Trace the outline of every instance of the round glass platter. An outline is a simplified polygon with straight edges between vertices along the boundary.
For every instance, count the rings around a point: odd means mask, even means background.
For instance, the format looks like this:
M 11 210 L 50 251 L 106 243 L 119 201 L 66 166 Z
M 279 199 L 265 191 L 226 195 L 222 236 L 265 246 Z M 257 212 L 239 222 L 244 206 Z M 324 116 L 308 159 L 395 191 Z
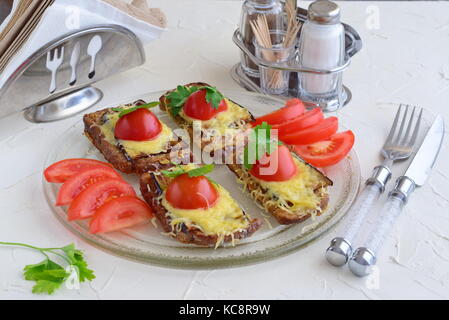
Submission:
M 256 205 L 249 195 L 243 192 L 234 175 L 225 165 L 217 165 L 210 177 L 225 187 L 245 211 L 252 217 L 258 217 L 264 221 L 263 227 L 250 237 L 232 245 L 222 246 L 216 249 L 180 243 L 163 234 L 160 226 L 156 227 L 151 223 L 110 233 L 93 235 L 88 232 L 88 221 L 69 222 L 66 217 L 67 207 L 58 207 L 54 205 L 60 185 L 48 183 L 44 180 L 44 190 L 49 205 L 56 216 L 66 228 L 93 245 L 115 255 L 146 263 L 176 268 L 224 268 L 266 261 L 300 249 L 324 234 L 342 218 L 354 201 L 360 185 L 360 169 L 357 155 L 353 149 L 347 157 L 338 164 L 321 170 L 335 183 L 329 189 L 330 202 L 327 209 L 321 216 L 288 226 L 280 225 L 270 216 Z M 91 158 L 105 161 L 100 153 L 83 134 L 84 127 L 82 119 L 63 133 L 45 161 L 45 168 L 57 161 L 70 158 Z M 225 96 L 245 107 L 256 117 L 262 115 L 282 106 L 284 102 L 275 98 L 249 92 L 224 92 Z M 158 100 L 164 91 L 150 93 L 123 101 L 119 101 L 114 105 L 101 107 L 112 107 L 142 99 L 148 102 Z M 156 107 L 152 111 L 170 127 L 177 128 L 176 124 L 163 112 Z M 138 175 L 123 175 L 125 180 L 131 183 L 138 193 Z

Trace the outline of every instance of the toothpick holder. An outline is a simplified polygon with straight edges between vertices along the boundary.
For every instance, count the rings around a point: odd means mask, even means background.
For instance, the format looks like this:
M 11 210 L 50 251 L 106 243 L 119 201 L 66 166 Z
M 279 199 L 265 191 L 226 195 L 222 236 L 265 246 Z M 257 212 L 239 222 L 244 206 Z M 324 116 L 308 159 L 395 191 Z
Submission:
M 345 62 L 340 66 L 331 70 L 325 70 L 301 68 L 293 66 L 277 63 L 269 63 L 256 56 L 247 48 L 242 40 L 242 36 L 238 30 L 234 31 L 233 41 L 247 57 L 260 67 L 274 70 L 290 72 L 289 87 L 286 93 L 277 96 L 286 98 L 295 97 L 299 97 L 298 86 L 299 73 L 330 74 L 341 72 L 349 66 L 351 58 L 362 49 L 362 41 L 358 33 L 350 26 L 343 23 L 345 31 Z M 252 77 L 246 74 L 242 68 L 241 63 L 237 63 L 231 70 L 231 75 L 234 80 L 243 87 L 249 90 L 261 93 L 264 93 L 261 86 L 259 77 Z M 307 107 L 311 108 L 315 107 L 319 107 L 323 110 L 330 111 L 334 111 L 339 109 L 346 105 L 352 98 L 351 91 L 344 85 L 343 90 L 339 95 L 338 99 L 317 104 L 316 102 L 304 101 Z M 307 18 L 307 10 L 298 7 L 297 13 L 298 19 L 303 23 Z
M 26 119 L 32 122 L 46 122 L 58 120 L 74 115 L 94 105 L 102 99 L 103 95 L 101 90 L 92 86 L 96 82 L 122 72 L 141 65 L 145 62 L 145 55 L 142 43 L 136 35 L 128 29 L 118 25 L 98 25 L 74 31 L 46 44 L 22 63 L 18 69 L 12 74 L 0 91 L 0 117 L 16 112 L 22 111 Z

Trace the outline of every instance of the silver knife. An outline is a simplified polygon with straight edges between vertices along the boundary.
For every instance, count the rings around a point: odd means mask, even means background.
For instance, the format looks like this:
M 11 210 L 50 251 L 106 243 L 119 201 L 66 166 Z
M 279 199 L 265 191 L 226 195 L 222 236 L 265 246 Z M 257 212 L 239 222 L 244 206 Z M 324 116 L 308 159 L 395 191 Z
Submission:
M 78 42 L 76 42 L 73 48 L 72 55 L 71 53 L 70 65 L 72 69 L 72 72 L 70 82 L 69 81 L 70 86 L 76 85 L 75 84 L 77 80 L 76 73 L 77 65 L 79 60 L 80 54 L 80 43 Z
M 375 229 L 370 232 L 369 236 L 364 245 L 355 250 L 349 262 L 349 267 L 352 273 L 360 277 L 366 276 L 372 272 L 372 267 L 376 264 L 378 252 L 385 238 L 393 226 L 396 219 L 400 214 L 409 197 L 416 187 L 422 186 L 425 182 L 430 174 L 439 153 L 442 143 L 444 135 L 444 120 L 439 114 L 428 131 L 424 140 L 404 175 L 398 178 L 394 189 L 389 193 L 389 197 L 380 214 L 373 225 Z

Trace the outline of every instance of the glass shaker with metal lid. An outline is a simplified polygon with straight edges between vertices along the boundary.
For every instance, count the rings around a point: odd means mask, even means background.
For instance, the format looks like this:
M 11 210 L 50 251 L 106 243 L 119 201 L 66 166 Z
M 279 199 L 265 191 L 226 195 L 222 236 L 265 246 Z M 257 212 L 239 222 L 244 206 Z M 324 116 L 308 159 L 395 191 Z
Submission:
M 255 50 L 253 43 L 254 35 L 249 21 L 254 21 L 258 16 L 263 15 L 267 18 L 267 21 L 269 30 L 282 30 L 284 27 L 284 20 L 283 8 L 279 0 L 246 0 L 243 4 L 240 22 L 239 30 L 242 37 L 242 40 L 246 47 L 254 54 Z M 243 69 L 248 76 L 257 77 L 259 76 L 258 66 L 245 54 L 241 51 L 241 61 Z
M 340 8 L 336 3 L 325 0 L 320 0 L 312 3 L 308 9 L 308 18 L 302 27 L 300 36 L 299 55 L 299 61 L 300 67 L 323 70 L 331 70 L 340 66 L 344 63 L 345 57 L 345 32 L 340 20 Z M 301 73 L 299 77 L 299 96 L 305 100 L 317 103 L 335 100 L 338 102 L 332 106 L 336 109 L 341 106 L 342 101 L 342 72 L 327 74 Z M 323 110 L 326 111 L 335 111 L 333 110 Z

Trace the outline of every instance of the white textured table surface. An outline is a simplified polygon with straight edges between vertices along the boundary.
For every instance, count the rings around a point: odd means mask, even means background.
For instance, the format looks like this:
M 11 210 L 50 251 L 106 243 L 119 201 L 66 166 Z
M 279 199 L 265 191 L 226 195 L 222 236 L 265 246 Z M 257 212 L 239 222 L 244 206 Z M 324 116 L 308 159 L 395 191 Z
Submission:
M 310 299 L 449 298 L 449 154 L 446 142 L 433 174 L 427 184 L 416 192 L 386 243 L 379 264 L 379 278 L 371 281 L 355 278 L 346 268 L 334 269 L 324 260 L 323 253 L 329 242 L 336 235 L 335 230 L 307 248 L 282 258 L 252 266 L 222 270 L 188 271 L 167 269 L 136 263 L 107 254 L 76 238 L 59 223 L 49 209 L 43 195 L 41 180 L 44 158 L 58 137 L 69 126 L 81 118 L 77 116 L 57 123 L 37 125 L 25 122 L 19 114 L 0 121 L 0 241 L 24 242 L 42 246 L 61 246 L 74 241 L 86 252 L 87 260 L 96 273 L 97 278 L 77 291 L 62 290 L 52 297 L 31 295 L 32 283 L 24 280 L 21 271 L 24 265 L 40 261 L 38 254 L 22 249 L 0 247 L 0 299 L 56 298 L 65 299 L 171 299 Z M 442 114 L 449 125 L 449 2 L 341 2 L 343 20 L 357 29 L 364 42 L 364 48 L 353 60 L 351 67 L 345 72 L 344 80 L 355 96 L 350 104 L 339 113 L 343 123 L 356 133 L 356 146 L 362 165 L 362 175 L 366 178 L 379 160 L 378 153 L 391 122 L 385 115 L 391 115 L 398 102 L 416 104 Z M 177 84 L 200 80 L 214 84 L 224 91 L 239 89 L 229 76 L 230 67 L 239 60 L 238 50 L 230 40 L 240 14 L 241 1 L 177 0 L 151 0 L 153 7 L 161 7 L 168 16 L 169 26 L 162 38 L 147 47 L 147 63 L 142 67 L 102 82 L 98 86 L 106 93 L 102 104 L 108 104 L 147 92 L 171 88 Z

